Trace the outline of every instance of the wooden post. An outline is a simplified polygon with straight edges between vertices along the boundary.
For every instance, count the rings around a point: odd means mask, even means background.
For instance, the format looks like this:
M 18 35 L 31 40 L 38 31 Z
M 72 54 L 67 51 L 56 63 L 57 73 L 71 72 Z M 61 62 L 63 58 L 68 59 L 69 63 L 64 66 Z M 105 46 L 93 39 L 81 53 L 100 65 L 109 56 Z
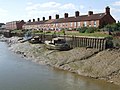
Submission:
M 87 38 L 85 38 L 85 47 L 87 47 Z
M 103 50 L 103 44 L 104 40 L 102 38 L 101 40 L 101 50 Z
M 90 39 L 88 37 L 88 47 L 90 47 Z
M 91 37 L 90 47 L 94 48 L 93 47 L 93 39 Z
M 85 48 L 85 38 L 83 38 L 83 45 Z
M 80 48 L 82 45 L 82 38 L 80 36 Z
M 96 48 L 95 44 L 96 46 L 96 39 L 93 38 L 93 45 L 92 43 L 93 46 L 91 47 Z
M 87 47 L 89 47 L 89 38 L 87 38 Z
M 106 40 L 104 38 L 103 49 L 104 51 L 106 48 Z
M 100 38 L 98 44 L 99 42 L 98 47 L 99 51 L 101 49 L 100 44 L 101 46 L 101 40 Z

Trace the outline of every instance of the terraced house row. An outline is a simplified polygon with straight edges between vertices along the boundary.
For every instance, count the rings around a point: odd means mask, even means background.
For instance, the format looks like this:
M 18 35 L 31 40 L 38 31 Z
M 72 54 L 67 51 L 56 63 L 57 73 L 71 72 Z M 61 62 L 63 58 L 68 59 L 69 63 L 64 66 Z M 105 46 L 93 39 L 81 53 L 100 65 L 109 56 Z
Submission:
M 23 25 L 25 24 L 24 20 L 20 20 L 22 21 L 15 21 L 7 22 L 5 25 L 5 29 L 9 30 L 22 29 L 23 29 Z
M 78 11 L 75 12 L 75 16 L 69 17 L 69 14 L 67 13 L 65 13 L 63 18 L 59 18 L 59 16 L 60 15 L 56 14 L 55 19 L 52 19 L 52 18 L 50 15 L 48 21 L 47 19 L 46 21 L 44 16 L 42 19 L 41 21 L 39 17 L 35 22 L 35 19 L 31 20 L 31 18 L 27 23 L 26 21 L 26 25 L 25 23 L 22 28 L 25 29 L 30 29 L 45 30 L 59 30 L 64 28 L 66 29 L 73 30 L 77 28 L 84 27 L 98 27 L 100 28 L 107 24 L 111 24 L 116 22 L 114 18 L 113 18 L 110 13 L 110 9 L 108 6 L 105 8 L 105 12 L 104 13 L 100 13 L 94 14 L 93 11 L 88 11 L 88 14 L 86 15 L 80 15 L 80 12 Z

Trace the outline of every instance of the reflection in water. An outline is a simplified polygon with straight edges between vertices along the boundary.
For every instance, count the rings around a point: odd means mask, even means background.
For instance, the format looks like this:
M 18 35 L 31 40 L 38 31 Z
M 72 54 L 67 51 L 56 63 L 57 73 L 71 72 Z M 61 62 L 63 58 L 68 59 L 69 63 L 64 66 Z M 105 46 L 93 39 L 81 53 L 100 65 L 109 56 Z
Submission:
M 49 67 L 46 66 L 33 63 L 30 61 L 25 60 L 22 58 L 10 52 L 7 48 L 6 44 L 4 43 L 0 43 L 0 79 L 0 90 L 120 90 L 120 87 L 109 83 L 107 83 L 103 81 L 99 81 L 97 80 L 84 77 L 82 77 L 78 75 L 64 71 Z

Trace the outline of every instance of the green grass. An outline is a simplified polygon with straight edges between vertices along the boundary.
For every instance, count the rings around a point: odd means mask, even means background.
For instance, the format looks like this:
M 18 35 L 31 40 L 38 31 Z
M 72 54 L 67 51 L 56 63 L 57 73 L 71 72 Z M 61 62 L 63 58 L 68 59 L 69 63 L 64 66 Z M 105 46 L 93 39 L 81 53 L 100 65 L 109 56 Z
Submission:
M 111 37 L 111 35 L 105 34 L 100 32 L 88 33 L 80 33 L 76 31 L 68 31 L 70 32 L 66 32 L 66 35 L 79 36 L 85 36 L 98 37 Z M 40 33 L 34 33 L 36 34 L 40 34 L 53 35 L 54 33 L 54 31 L 49 32 L 51 33 L 40 32 L 42 33 L 38 32 Z M 56 32 L 57 35 L 64 35 L 64 33 L 62 32 Z
M 24 31 L 20 30 L 12 30 L 11 33 L 22 33 Z
M 112 36 L 101 32 L 87 33 L 79 33 L 79 31 L 65 31 L 66 36 L 67 35 L 76 36 L 85 36 L 98 37 L 112 37 Z M 53 35 L 54 33 L 54 31 L 50 31 L 48 34 L 47 31 L 42 32 L 40 31 L 33 31 L 32 34 L 38 34 L 36 35 L 42 34 L 49 35 Z M 12 33 L 24 33 L 26 31 L 18 30 L 13 30 Z M 57 35 L 64 35 L 63 31 L 59 31 L 61 32 L 56 32 Z
M 109 37 L 110 35 L 105 34 L 96 32 L 94 33 L 67 33 L 67 35 L 71 35 L 82 36 L 87 36 L 100 37 Z

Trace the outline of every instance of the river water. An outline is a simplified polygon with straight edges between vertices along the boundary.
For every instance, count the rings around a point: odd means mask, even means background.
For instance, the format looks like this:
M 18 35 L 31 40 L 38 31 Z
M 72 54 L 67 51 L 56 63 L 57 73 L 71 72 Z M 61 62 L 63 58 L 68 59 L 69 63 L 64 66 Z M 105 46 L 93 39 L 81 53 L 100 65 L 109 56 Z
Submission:
M 104 82 L 106 81 L 97 80 L 89 78 L 79 76 L 75 74 L 69 72 L 56 69 L 44 65 L 40 65 L 24 59 L 10 51 L 9 51 L 7 46 L 6 43 L 0 42 L 0 90 L 120 90 L 120 88 L 119 86 L 108 83 Z

